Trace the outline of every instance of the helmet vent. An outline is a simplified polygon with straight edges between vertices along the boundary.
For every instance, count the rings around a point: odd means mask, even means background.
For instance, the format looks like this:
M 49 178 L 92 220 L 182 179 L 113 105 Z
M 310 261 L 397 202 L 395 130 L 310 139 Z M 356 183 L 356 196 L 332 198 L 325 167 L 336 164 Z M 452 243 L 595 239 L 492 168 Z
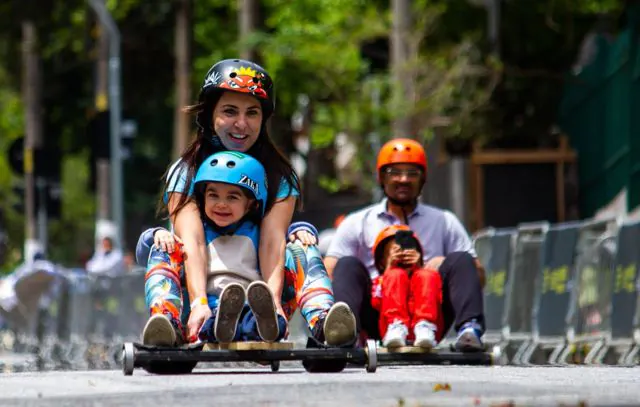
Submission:
M 212 160 L 210 165 L 212 166 L 216 166 L 218 163 L 218 159 L 213 159 L 215 160 Z
M 230 78 L 235 78 L 237 75 L 237 73 L 235 72 L 231 72 L 229 75 Z
M 236 165 L 235 161 L 228 161 L 226 166 L 229 168 L 234 168 Z

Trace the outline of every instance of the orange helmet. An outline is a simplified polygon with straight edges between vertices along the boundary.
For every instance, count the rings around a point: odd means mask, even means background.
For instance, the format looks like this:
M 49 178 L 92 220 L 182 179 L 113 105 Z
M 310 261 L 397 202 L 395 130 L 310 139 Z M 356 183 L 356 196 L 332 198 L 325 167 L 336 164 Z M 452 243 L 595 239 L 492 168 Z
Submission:
M 383 248 L 382 243 L 395 236 L 396 232 L 401 230 L 410 231 L 412 230 L 407 225 L 403 224 L 397 224 L 385 227 L 377 236 L 373 246 L 372 251 L 374 259 L 374 262 L 377 267 L 381 253 L 378 252 L 378 250 Z M 417 241 L 419 241 L 414 231 L 413 236 Z
M 421 144 L 414 140 L 401 138 L 391 140 L 384 144 L 380 150 L 377 160 L 377 171 L 379 175 L 381 169 L 386 165 L 402 163 L 414 164 L 420 166 L 426 175 L 427 169 L 427 161 L 425 151 Z

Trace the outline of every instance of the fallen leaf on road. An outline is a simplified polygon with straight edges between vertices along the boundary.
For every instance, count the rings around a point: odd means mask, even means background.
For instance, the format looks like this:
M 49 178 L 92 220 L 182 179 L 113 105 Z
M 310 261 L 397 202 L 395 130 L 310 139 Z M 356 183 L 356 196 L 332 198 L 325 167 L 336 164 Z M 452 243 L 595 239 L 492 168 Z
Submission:
M 433 386 L 433 390 L 434 392 L 443 391 L 450 391 L 451 389 L 451 387 L 449 383 L 438 383 Z

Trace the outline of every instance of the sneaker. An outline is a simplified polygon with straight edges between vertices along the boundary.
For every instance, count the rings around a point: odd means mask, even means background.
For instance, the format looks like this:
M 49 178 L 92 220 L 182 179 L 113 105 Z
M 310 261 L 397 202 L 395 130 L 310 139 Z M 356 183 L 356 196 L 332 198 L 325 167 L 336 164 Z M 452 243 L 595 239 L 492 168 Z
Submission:
M 474 320 L 473 320 L 462 325 L 458 332 L 456 340 L 454 344 L 454 350 L 462 352 L 479 352 L 484 351 L 484 346 L 481 340 L 482 332 L 481 326 Z
M 422 320 L 415 324 L 414 331 L 414 346 L 420 347 L 426 349 L 430 349 L 434 348 L 437 344 L 436 337 L 437 326 L 434 324 L 424 320 Z
M 355 316 L 348 305 L 343 302 L 336 302 L 330 309 L 323 320 L 318 321 L 318 324 L 321 324 L 324 336 L 324 341 L 327 345 L 336 347 L 347 346 L 354 343 L 356 338 L 356 321 Z
M 176 331 L 169 318 L 163 314 L 154 314 L 148 320 L 143 330 L 142 341 L 144 345 L 173 347 L 176 346 L 178 337 Z
M 247 293 L 248 303 L 256 319 L 257 327 L 259 336 L 266 342 L 273 342 L 277 340 L 280 333 L 275 305 L 271 292 L 267 284 L 262 281 L 254 281 L 247 287 Z
M 397 320 L 389 325 L 386 333 L 384 337 L 382 342 L 384 347 L 392 348 L 406 346 L 406 339 L 408 334 L 408 330 L 405 324 Z
M 220 296 L 214 328 L 214 335 L 218 342 L 225 343 L 232 342 L 235 336 L 239 318 L 244 307 L 246 295 L 243 286 L 237 283 L 229 283 L 223 290 Z

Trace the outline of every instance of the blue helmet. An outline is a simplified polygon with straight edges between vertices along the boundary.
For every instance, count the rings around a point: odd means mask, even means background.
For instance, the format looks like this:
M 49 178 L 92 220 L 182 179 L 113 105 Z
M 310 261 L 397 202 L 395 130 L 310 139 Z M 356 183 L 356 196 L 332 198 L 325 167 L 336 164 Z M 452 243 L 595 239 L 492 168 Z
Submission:
M 249 155 L 243 153 L 232 151 L 216 152 L 204 160 L 200 166 L 195 177 L 194 186 L 198 186 L 199 183 L 206 182 L 221 182 L 233 185 L 236 185 L 249 191 L 259 203 L 259 211 L 262 217 L 266 208 L 267 196 L 267 179 L 265 170 L 262 164 L 256 159 Z

